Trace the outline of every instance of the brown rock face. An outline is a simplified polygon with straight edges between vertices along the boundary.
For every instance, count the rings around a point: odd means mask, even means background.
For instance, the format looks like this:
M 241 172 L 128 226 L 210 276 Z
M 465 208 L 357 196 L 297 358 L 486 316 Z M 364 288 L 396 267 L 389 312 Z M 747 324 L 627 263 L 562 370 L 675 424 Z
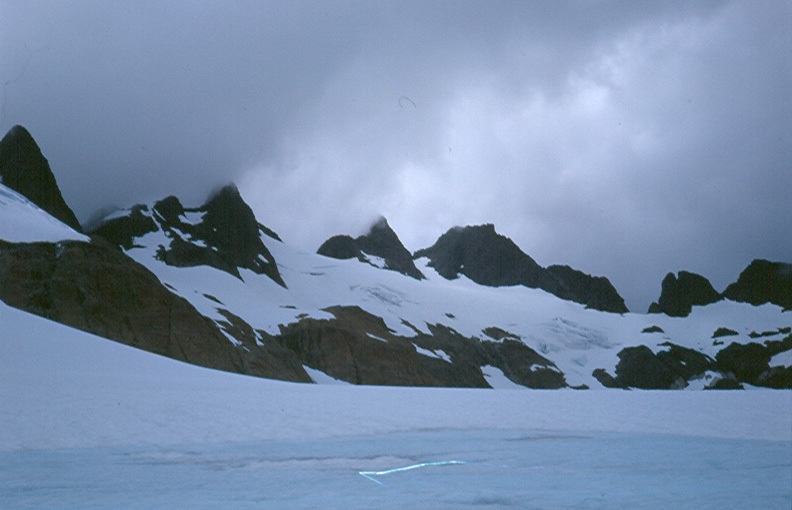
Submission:
M 394 335 L 386 326 L 382 319 L 372 315 L 357 307 L 332 307 L 326 310 L 336 316 L 332 320 L 303 319 L 299 322 L 282 327 L 277 340 L 290 350 L 306 365 L 324 372 L 332 377 L 356 384 L 408 386 L 461 386 L 488 387 L 478 367 L 464 367 L 418 353 L 410 340 Z
M 58 243 L 8 243 L 0 240 L 0 298 L 9 305 L 100 336 L 182 361 L 206 367 L 267 377 L 299 381 L 307 378 L 305 372 L 290 371 L 282 366 L 274 367 L 256 361 L 256 357 L 234 346 L 213 321 L 203 316 L 187 301 L 169 291 L 150 271 L 102 241 L 91 243 L 69 241 Z
M 481 341 L 477 338 L 469 338 L 444 325 L 428 325 L 429 333 L 417 331 L 414 337 L 396 336 L 381 319 L 357 307 L 331 307 L 326 310 L 336 317 L 328 320 L 304 319 L 296 323 L 281 327 L 281 334 L 271 340 L 292 351 L 306 365 L 322 371 L 335 378 L 357 384 L 414 386 L 489 387 L 480 367 L 487 365 L 498 367 L 514 382 L 533 388 L 558 388 L 567 386 L 565 379 L 552 362 L 544 358 L 518 340 L 506 340 L 502 342 Z M 430 351 L 445 352 L 446 359 L 425 355 Z M 423 354 L 416 347 L 423 349 Z

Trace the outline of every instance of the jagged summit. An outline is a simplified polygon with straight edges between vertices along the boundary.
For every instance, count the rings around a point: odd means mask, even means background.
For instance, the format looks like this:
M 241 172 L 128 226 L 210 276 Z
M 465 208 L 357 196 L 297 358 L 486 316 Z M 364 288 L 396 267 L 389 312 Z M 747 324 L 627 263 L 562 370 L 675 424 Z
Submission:
M 0 182 L 21 194 L 45 211 L 78 232 L 83 231 L 76 217 L 64 200 L 48 162 L 30 133 L 23 126 L 17 125 L 10 129 L 0 142 Z
M 772 303 L 782 307 L 787 310 L 792 309 L 792 264 L 780 262 L 773 262 L 761 259 L 755 259 L 740 274 L 737 281 L 729 285 L 723 293 L 724 297 L 730 300 L 758 305 L 766 303 Z
M 369 228 L 369 232 L 376 230 L 381 230 L 390 229 L 387 219 L 383 216 L 379 216 Z
M 415 266 L 411 254 L 404 246 L 385 218 L 381 216 L 372 225 L 367 234 L 354 238 L 347 235 L 337 235 L 324 242 L 317 251 L 318 254 L 339 259 L 357 258 L 363 262 L 399 272 L 416 279 L 424 279 L 424 275 Z M 373 257 L 382 258 L 381 265 Z
M 279 241 L 278 236 L 269 229 L 258 223 L 253 212 L 243 199 L 235 185 L 228 185 L 213 194 L 203 206 L 196 208 L 185 208 L 176 196 L 170 196 L 155 203 L 151 209 L 145 205 L 136 205 L 126 211 L 113 213 L 96 227 L 91 233 L 127 250 L 137 246 L 136 239 L 160 229 L 170 240 L 169 245 L 160 244 L 157 257 L 169 265 L 180 267 L 208 265 L 240 277 L 239 268 L 245 268 L 259 274 L 265 274 L 280 285 L 285 286 L 273 257 L 262 241 L 262 233 Z
M 740 274 L 737 281 L 728 285 L 724 293 L 718 293 L 704 276 L 681 270 L 676 277 L 673 273 L 668 273 L 663 280 L 660 298 L 649 306 L 648 313 L 662 313 L 675 317 L 687 317 L 695 304 L 701 306 L 717 302 L 725 298 L 733 301 L 751 304 L 755 306 L 770 303 L 780 306 L 786 310 L 792 309 L 792 264 L 755 259 Z
M 430 266 L 446 279 L 453 279 L 462 274 L 479 284 L 495 287 L 517 285 L 542 289 L 561 298 L 584 304 L 591 308 L 623 314 L 627 309 L 622 298 L 606 278 L 595 278 L 565 266 L 553 266 L 547 269 L 543 268 L 524 252 L 509 238 L 497 233 L 493 224 L 485 224 L 476 226 L 454 227 L 441 236 L 433 246 L 415 252 L 414 258 L 428 257 Z
M 539 287 L 557 294 L 564 291 L 554 277 L 548 277 L 539 265 L 529 256 L 521 251 L 517 245 L 510 239 L 497 233 L 492 223 L 478 226 L 455 227 L 449 230 L 438 239 L 433 246 L 418 251 L 414 254 L 414 258 L 428 257 L 430 266 L 446 279 L 453 279 L 463 274 L 472 280 L 483 285 L 493 286 L 522 285 L 535 288 Z
M 719 301 L 722 297 L 713 287 L 709 281 L 703 276 L 685 271 L 680 271 L 676 277 L 673 273 L 668 273 L 662 282 L 661 294 L 657 302 L 651 304 L 647 313 L 664 313 L 669 316 L 680 317 L 688 316 L 694 305 L 698 306 L 705 305 Z

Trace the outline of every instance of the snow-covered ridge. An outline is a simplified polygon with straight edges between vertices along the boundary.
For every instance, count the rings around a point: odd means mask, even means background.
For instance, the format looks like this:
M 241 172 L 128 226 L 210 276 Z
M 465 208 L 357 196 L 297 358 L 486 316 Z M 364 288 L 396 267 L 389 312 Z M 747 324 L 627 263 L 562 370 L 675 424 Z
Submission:
M 169 241 L 160 230 L 138 237 L 127 254 L 151 270 L 175 292 L 189 300 L 201 313 L 216 320 L 223 320 L 222 309 L 230 310 L 255 329 L 277 336 L 283 326 L 308 318 L 329 320 L 335 317 L 326 310 L 331 307 L 357 307 L 383 320 L 392 334 L 409 339 L 419 334 L 432 335 L 431 326 L 442 325 L 465 337 L 487 342 L 519 341 L 551 361 L 564 375 L 567 385 L 601 388 L 603 383 L 593 374 L 595 370 L 602 369 L 613 375 L 622 349 L 645 344 L 655 354 L 668 350 L 670 344 L 690 349 L 714 359 L 719 351 L 731 343 L 745 344 L 757 341 L 749 333 L 781 329 L 792 324 L 792 317 L 773 304 L 757 306 L 725 300 L 706 306 L 696 306 L 688 318 L 675 318 L 660 314 L 616 314 L 587 309 L 583 305 L 560 299 L 542 290 L 520 286 L 495 288 L 477 284 L 463 275 L 453 281 L 443 278 L 422 258 L 416 260 L 416 266 L 427 278 L 419 280 L 354 260 L 340 260 L 300 251 L 262 234 L 262 241 L 274 258 L 285 285 L 281 287 L 268 278 L 240 268 L 240 279 L 205 266 L 187 268 L 168 266 L 156 257 L 157 251 Z M 452 361 L 443 350 L 413 343 L 417 352 L 427 357 Z M 713 338 L 718 328 L 730 328 L 738 333 L 725 339 Z M 503 331 L 506 338 L 492 339 L 485 331 L 493 327 Z M 384 340 L 368 331 L 364 336 L 375 343 Z M 774 356 L 773 361 L 786 362 L 786 356 Z
M 293 380 L 331 380 L 316 376 L 316 369 L 334 379 L 373 384 L 492 386 L 493 373 L 528 387 L 560 387 L 601 388 L 605 386 L 662 387 L 698 387 L 687 383 L 708 371 L 726 377 L 730 368 L 720 368 L 715 359 L 730 345 L 775 343 L 767 355 L 765 377 L 788 377 L 791 315 L 771 303 L 759 306 L 725 300 L 705 306 L 695 306 L 688 317 L 601 312 L 558 297 L 543 290 L 521 286 L 494 287 L 478 284 L 464 275 L 447 281 L 423 258 L 415 259 L 415 267 L 426 278 L 418 279 L 353 259 L 341 260 L 295 250 L 259 224 L 235 188 L 227 188 L 221 197 L 198 209 L 185 209 L 174 196 L 149 206 L 114 212 L 109 217 L 127 255 L 153 272 L 170 291 L 188 300 L 200 314 L 213 320 L 236 350 L 249 360 L 282 352 L 290 369 L 273 376 Z M 45 213 L 13 190 L 3 187 L 0 199 L 4 219 L 2 232 L 11 240 L 89 240 Z M 313 355 L 314 350 L 341 348 L 324 342 L 328 320 L 349 345 L 357 345 L 349 359 Z M 675 364 L 677 373 L 660 374 L 660 381 L 620 380 L 619 371 L 642 371 L 645 363 Z M 227 226 L 254 249 L 239 255 L 218 229 Z M 383 375 L 381 360 L 395 360 L 397 373 Z M 303 328 L 314 328 L 312 347 L 302 343 Z M 646 346 L 631 353 L 633 368 L 623 365 L 623 353 L 639 346 Z M 367 363 L 375 378 L 360 377 L 360 368 Z M 737 379 L 752 383 L 761 374 L 738 375 Z M 180 250 L 175 265 L 167 250 Z M 233 211 L 239 212 L 245 218 L 236 226 Z M 228 243 L 223 254 L 217 254 L 218 243 Z M 727 337 L 717 336 L 722 329 L 734 332 Z M 731 359 L 745 354 L 730 352 Z M 315 371 L 310 376 L 301 365 Z M 250 263 L 250 252 L 258 257 Z M 339 362 L 355 366 L 338 367 Z
M 89 241 L 88 237 L 75 231 L 40 208 L 22 195 L 4 185 L 0 184 L 0 208 L 2 212 L 0 223 L 0 239 L 10 242 L 18 243 L 41 242 L 56 242 L 66 240 Z

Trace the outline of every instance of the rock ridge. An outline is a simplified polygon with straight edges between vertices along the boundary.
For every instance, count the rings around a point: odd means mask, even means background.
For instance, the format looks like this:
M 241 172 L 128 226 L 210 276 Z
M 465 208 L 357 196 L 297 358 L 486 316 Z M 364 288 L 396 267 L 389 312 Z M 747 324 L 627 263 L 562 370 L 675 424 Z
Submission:
M 124 215 L 114 215 L 99 224 L 91 233 L 127 250 L 136 246 L 135 239 L 148 233 L 160 230 L 170 239 L 168 246 L 161 245 L 156 256 L 169 265 L 180 267 L 207 265 L 241 278 L 239 268 L 248 269 L 258 274 L 264 274 L 280 285 L 286 287 L 274 258 L 261 239 L 265 235 L 280 242 L 278 235 L 259 223 L 250 207 L 243 200 L 236 186 L 228 184 L 212 195 L 205 204 L 197 208 L 185 208 L 176 196 L 170 196 L 155 203 L 151 209 L 144 205 L 135 205 Z
M 377 261 L 370 257 L 377 257 L 384 260 L 384 269 L 392 270 L 419 280 L 426 278 L 416 267 L 410 253 L 401 242 L 384 217 L 380 217 L 370 228 L 367 234 L 354 238 L 348 235 L 341 235 L 333 236 L 322 244 L 317 251 L 318 254 L 338 259 L 347 259 L 356 258 L 362 262 L 377 266 Z
M 563 299 L 570 300 L 598 310 L 624 314 L 628 311 L 624 301 L 607 278 L 591 276 L 566 266 L 551 266 L 546 269 L 525 253 L 509 238 L 497 233 L 493 223 L 475 226 L 455 227 L 447 231 L 431 247 L 415 251 L 413 258 L 429 257 L 429 265 L 446 279 L 455 279 L 461 274 L 480 284 L 494 287 L 518 285 L 542 289 Z

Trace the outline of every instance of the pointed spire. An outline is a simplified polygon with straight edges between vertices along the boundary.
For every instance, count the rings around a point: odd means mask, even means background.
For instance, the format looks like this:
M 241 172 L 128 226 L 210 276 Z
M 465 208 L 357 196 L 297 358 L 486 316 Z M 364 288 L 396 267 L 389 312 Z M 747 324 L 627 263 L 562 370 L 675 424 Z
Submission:
M 10 129 L 0 143 L 0 182 L 23 195 L 39 207 L 78 232 L 82 232 L 82 228 L 73 212 L 65 202 L 47 160 L 31 135 L 24 127 L 17 125 Z

